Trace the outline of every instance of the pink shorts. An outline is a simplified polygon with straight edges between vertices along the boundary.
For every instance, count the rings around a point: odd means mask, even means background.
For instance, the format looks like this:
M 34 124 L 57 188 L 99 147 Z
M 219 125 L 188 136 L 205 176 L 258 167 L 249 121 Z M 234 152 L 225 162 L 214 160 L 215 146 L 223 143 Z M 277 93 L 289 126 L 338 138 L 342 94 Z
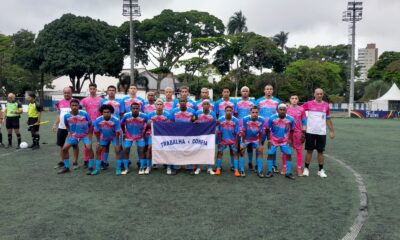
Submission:
M 301 140 L 302 136 L 302 132 L 294 132 L 293 135 L 292 139 L 293 147 L 293 148 L 298 149 L 302 149 L 303 144 Z

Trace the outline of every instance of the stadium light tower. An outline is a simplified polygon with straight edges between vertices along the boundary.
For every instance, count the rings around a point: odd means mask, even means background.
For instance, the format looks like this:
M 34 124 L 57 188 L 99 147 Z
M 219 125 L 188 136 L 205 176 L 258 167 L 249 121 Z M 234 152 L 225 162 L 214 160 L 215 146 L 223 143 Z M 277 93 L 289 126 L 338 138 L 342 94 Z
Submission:
M 351 45 L 350 78 L 349 100 L 349 104 L 348 111 L 349 117 L 351 116 L 351 112 L 354 106 L 354 89 L 355 67 L 355 44 L 356 26 L 356 22 L 362 20 L 362 14 L 363 6 L 361 1 L 357 1 L 353 0 L 355 1 L 349 1 L 348 3 L 347 10 L 343 12 L 342 19 L 343 21 L 348 22 L 349 22 L 349 29 L 351 33 Z
M 133 25 L 133 18 L 136 17 L 140 17 L 141 15 L 140 7 L 138 3 L 138 0 L 123 0 L 123 16 L 129 16 L 130 24 L 130 58 L 131 62 L 130 75 L 130 81 L 133 85 L 135 81 L 134 77 L 135 51 L 135 44 L 133 34 L 134 30 Z

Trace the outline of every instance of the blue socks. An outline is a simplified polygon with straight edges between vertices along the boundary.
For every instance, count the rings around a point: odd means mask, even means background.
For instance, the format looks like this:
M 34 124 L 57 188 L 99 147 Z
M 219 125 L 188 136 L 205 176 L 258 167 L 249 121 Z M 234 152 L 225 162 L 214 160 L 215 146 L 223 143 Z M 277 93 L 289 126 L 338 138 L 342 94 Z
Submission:
M 235 159 L 233 163 L 233 166 L 235 170 L 238 170 L 239 161 Z
M 103 159 L 104 159 L 104 163 L 107 164 L 108 164 L 108 162 L 109 152 L 104 152 Z
M 263 167 L 263 160 L 259 158 L 256 159 L 257 167 L 257 172 L 260 173 L 262 171 Z
M 116 160 L 116 170 L 117 172 L 121 172 L 121 167 L 123 160 Z
M 123 162 L 125 170 L 128 170 L 129 166 L 129 161 L 130 163 L 129 159 L 124 159 Z
M 103 161 L 99 160 L 96 160 L 95 164 L 96 162 L 96 170 L 100 171 L 101 169 L 101 162 Z
M 272 173 L 273 161 L 274 160 L 269 160 L 268 158 L 267 163 L 267 172 Z
M 145 168 L 146 160 L 144 159 L 139 159 L 140 164 L 140 168 Z
M 230 156 L 230 160 L 231 166 L 234 166 L 234 157 L 232 156 Z
M 64 159 L 64 167 L 67 169 L 71 168 L 70 167 L 70 160 L 68 159 Z
M 147 167 L 150 167 L 151 169 L 151 160 L 150 159 L 146 159 L 146 163 Z
M 89 159 L 88 166 L 90 169 L 93 169 L 94 165 L 94 159 Z
M 216 165 L 217 169 L 221 169 L 222 164 L 222 160 L 221 159 L 217 159 L 216 161 Z
M 287 161 L 286 164 L 286 174 L 287 174 L 291 173 L 292 163 L 292 161 Z
M 248 152 L 248 163 L 250 164 L 251 163 L 252 165 L 253 159 L 253 151 L 254 150 Z
M 244 172 L 245 168 L 245 161 L 244 157 L 240 157 L 239 162 L 239 170 Z
M 273 166 L 277 166 L 276 163 L 276 153 L 273 158 Z

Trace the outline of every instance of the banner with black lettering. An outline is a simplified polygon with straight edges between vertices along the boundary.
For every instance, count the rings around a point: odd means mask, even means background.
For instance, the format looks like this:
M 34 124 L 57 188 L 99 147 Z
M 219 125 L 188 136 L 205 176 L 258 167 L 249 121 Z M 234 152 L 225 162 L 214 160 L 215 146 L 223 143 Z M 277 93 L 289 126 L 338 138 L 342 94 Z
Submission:
M 214 122 L 202 123 L 186 123 L 164 122 L 153 122 L 152 131 L 152 160 L 153 164 L 183 165 L 196 164 L 214 164 L 215 154 L 215 129 L 216 125 Z

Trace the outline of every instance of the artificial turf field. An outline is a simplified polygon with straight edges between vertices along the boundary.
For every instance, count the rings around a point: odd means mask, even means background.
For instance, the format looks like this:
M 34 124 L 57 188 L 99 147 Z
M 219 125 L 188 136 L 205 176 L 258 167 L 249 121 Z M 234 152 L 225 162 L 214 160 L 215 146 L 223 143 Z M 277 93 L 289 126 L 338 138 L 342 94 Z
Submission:
M 86 176 L 83 167 L 66 175 L 57 175 L 53 167 L 58 159 L 59 150 L 55 144 L 55 136 L 50 133 L 51 124 L 41 126 L 41 142 L 46 142 L 39 151 L 7 149 L 0 149 L 0 239 L 213 239 L 341 239 L 348 231 L 358 213 L 360 199 L 357 185 L 353 174 L 332 159 L 326 158 L 327 179 L 316 177 L 317 165 L 314 158 L 311 168 L 310 177 L 292 181 L 278 175 L 270 179 L 260 179 L 253 173 L 247 172 L 246 178 L 235 178 L 228 169 L 227 160 L 223 166 L 226 171 L 220 176 L 208 176 L 204 171 L 196 177 L 182 172 L 175 176 L 167 176 L 163 169 L 155 170 L 148 176 L 139 176 L 135 167 L 127 176 L 114 176 L 115 158 L 110 154 L 111 168 L 97 176 Z M 399 138 L 400 122 L 396 120 L 375 120 L 333 119 L 337 138 L 327 143 L 327 154 L 340 159 L 361 174 L 367 187 L 369 199 L 369 216 L 357 239 L 400 239 L 398 201 L 400 197 L 399 176 Z M 43 120 L 54 120 L 54 113 L 45 113 Z M 30 142 L 30 137 L 23 126 L 23 140 Z M 20 125 L 25 126 L 23 117 Z M 80 163 L 83 155 L 81 150 Z

